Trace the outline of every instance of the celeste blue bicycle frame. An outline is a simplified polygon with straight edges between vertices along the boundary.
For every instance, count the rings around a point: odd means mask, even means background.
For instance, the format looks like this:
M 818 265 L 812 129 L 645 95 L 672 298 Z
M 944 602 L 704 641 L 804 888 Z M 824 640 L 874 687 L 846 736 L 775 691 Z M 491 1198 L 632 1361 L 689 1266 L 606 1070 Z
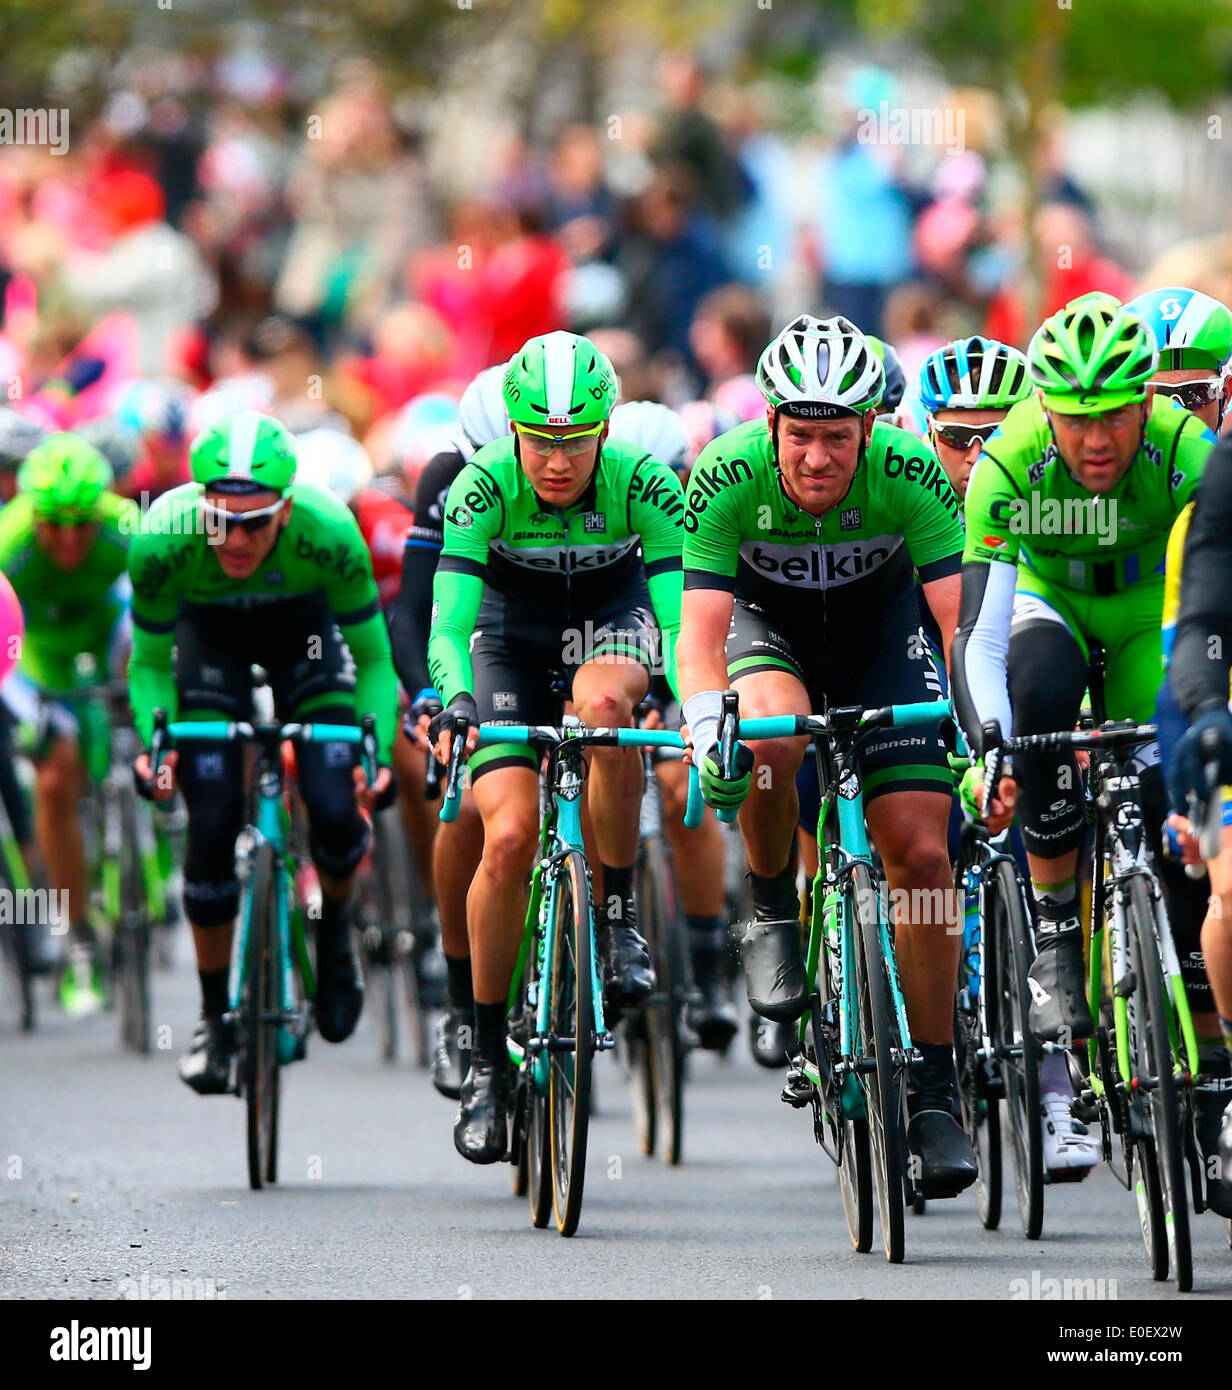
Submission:
M 555 904 L 560 878 L 557 868 L 573 849 L 585 855 L 581 821 L 581 795 L 586 781 L 579 767 L 583 748 L 592 746 L 685 748 L 680 735 L 675 731 L 628 728 L 606 729 L 583 726 L 573 716 L 565 716 L 560 726 L 480 725 L 479 747 L 500 743 L 525 744 L 549 753 L 548 774 L 540 773 L 540 853 L 532 872 L 524 934 L 508 993 L 510 1016 L 516 1012 L 530 950 L 537 950 L 538 981 L 548 980 L 557 949 Z M 533 1056 L 532 1081 L 538 1094 L 546 1094 L 548 1083 L 550 1028 L 549 1017 L 550 991 L 540 987 L 534 1000 L 536 1030 L 526 1045 L 511 1036 L 506 1040 L 510 1059 L 520 1067 L 529 1051 Z M 606 1025 L 595 941 L 593 902 L 588 891 L 586 909 L 591 941 L 591 985 L 595 1047 L 607 1050 L 615 1042 Z M 703 809 L 696 770 L 691 772 L 685 823 L 691 827 L 700 823 Z M 456 817 L 461 800 L 459 792 L 446 796 L 439 817 L 448 822 Z
M 866 1043 L 857 1035 L 858 1011 L 855 992 L 854 954 L 856 947 L 845 882 L 856 864 L 865 865 L 876 888 L 880 886 L 866 830 L 862 789 L 853 759 L 850 766 L 838 766 L 839 778 L 825 787 L 818 818 L 819 868 L 813 884 L 812 909 L 806 960 L 807 979 L 814 982 L 823 956 L 830 999 L 837 1003 L 838 1057 L 831 1078 L 822 1073 L 826 1058 L 809 1059 L 802 1051 L 810 1016 L 807 1010 L 798 1025 L 801 1048 L 800 1070 L 824 1097 L 831 1084 L 840 1091 L 844 1119 L 861 1118 L 865 1112 L 864 1096 L 855 1081 L 855 1074 L 868 1068 L 871 1060 L 862 1056 Z M 953 717 L 948 699 L 866 710 L 850 731 L 834 729 L 829 716 L 775 716 L 738 721 L 738 737 L 745 741 L 805 736 L 830 743 L 836 739 L 855 738 L 873 729 L 935 722 Z M 902 1052 L 899 1062 L 908 1066 L 921 1058 L 912 1042 L 884 897 L 877 891 L 878 930 Z M 835 801 L 839 838 L 828 846 L 824 839 L 824 828 Z M 832 867 L 827 863 L 827 851 L 838 860 Z M 819 759 L 828 751 L 818 747 Z
M 294 893 L 294 861 L 287 842 L 289 818 L 283 797 L 284 788 L 280 752 L 284 739 L 300 743 L 340 742 L 359 746 L 370 735 L 358 726 L 321 723 L 254 724 L 247 722 L 185 720 L 166 724 L 167 747 L 196 742 L 230 743 L 255 742 L 260 750 L 253 788 L 255 811 L 247 828 L 255 848 L 265 843 L 273 851 L 274 954 L 279 991 L 278 1064 L 285 1065 L 303 1056 L 308 1023 L 295 1001 L 293 971 L 298 968 L 306 999 L 315 999 L 315 978 L 308 950 L 302 909 Z M 228 988 L 230 1016 L 238 1019 L 246 984 L 254 933 L 262 928 L 253 921 L 253 897 L 246 892 L 232 950 Z M 375 768 L 367 768 L 370 781 Z M 157 766 L 158 752 L 151 761 Z

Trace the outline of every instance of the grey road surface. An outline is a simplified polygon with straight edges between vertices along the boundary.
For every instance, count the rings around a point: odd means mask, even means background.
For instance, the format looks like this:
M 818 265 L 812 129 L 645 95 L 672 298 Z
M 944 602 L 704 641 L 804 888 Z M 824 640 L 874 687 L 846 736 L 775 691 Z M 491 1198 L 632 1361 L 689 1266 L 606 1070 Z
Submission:
M 637 1152 L 621 1064 L 602 1058 L 581 1229 L 572 1240 L 531 1228 L 526 1201 L 512 1198 L 508 1167 L 470 1168 L 452 1150 L 453 1109 L 407 1061 L 383 1065 L 368 1027 L 340 1048 L 313 1038 L 308 1061 L 285 1073 L 280 1184 L 252 1193 L 246 1185 L 243 1107 L 233 1097 L 197 1098 L 177 1080 L 174 1060 L 189 1038 L 197 987 L 183 938 L 176 970 L 155 978 L 155 1016 L 163 1045 L 146 1060 L 122 1053 L 111 1014 L 70 1022 L 48 1004 L 37 1036 L 22 1037 L 0 1018 L 0 1298 L 214 1297 L 219 1298 L 494 1298 L 530 1293 L 555 1297 L 1009 1299 L 1061 1289 L 1049 1280 L 1105 1281 L 1070 1288 L 1107 1298 L 1178 1297 L 1147 1274 L 1133 1199 L 1103 1170 L 1079 1186 L 1048 1189 L 1044 1239 L 1023 1239 L 1011 1190 L 1000 1231 L 981 1230 L 970 1194 L 907 1219 L 907 1262 L 898 1268 L 850 1249 L 833 1168 L 813 1142 L 808 1116 L 779 1103 L 777 1075 L 755 1068 L 742 1045 L 726 1063 L 703 1054 L 691 1069 L 685 1162 L 675 1170 Z M 1232 1294 L 1232 1259 L 1223 1222 L 1207 1214 L 1195 1222 L 1195 1300 Z

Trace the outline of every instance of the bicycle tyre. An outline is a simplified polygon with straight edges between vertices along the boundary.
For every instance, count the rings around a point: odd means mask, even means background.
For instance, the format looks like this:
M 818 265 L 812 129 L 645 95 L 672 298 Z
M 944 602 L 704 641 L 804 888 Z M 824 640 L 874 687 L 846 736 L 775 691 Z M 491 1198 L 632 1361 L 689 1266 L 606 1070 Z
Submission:
M 985 974 L 996 982 L 994 1039 L 998 1054 L 1011 1147 L 1014 1157 L 1016 1194 L 1024 1237 L 1037 1240 L 1042 1232 L 1044 1205 L 1043 1139 L 1041 1129 L 1040 1046 L 1027 1025 L 1030 994 L 1028 976 L 1031 961 L 1029 928 L 1017 874 L 1012 865 L 1003 860 L 996 864 L 993 877 L 994 909 L 989 937 L 995 941 L 997 975 Z
M 1129 908 L 1136 973 L 1141 990 L 1145 1027 L 1140 1030 L 1139 1047 L 1145 1042 L 1147 1061 L 1155 1083 L 1149 1094 L 1169 1259 L 1178 1292 L 1191 1291 L 1193 1281 L 1187 1170 L 1180 1120 L 1181 1101 L 1177 1086 L 1167 998 L 1155 920 L 1154 906 L 1141 875 L 1131 878 Z
M 887 967 L 882 951 L 877 896 L 867 865 L 858 863 L 851 870 L 848 892 L 848 909 L 857 925 L 855 958 L 856 984 L 862 1053 L 871 1044 L 874 1061 L 873 1070 L 859 1073 L 867 1102 L 871 1158 L 883 1244 L 888 1263 L 901 1263 L 905 1254 L 904 1193 L 907 1185 L 902 1114 L 904 1099 L 902 1065 L 894 1062 L 893 1053 L 902 1051 L 891 997 Z
M 1140 1228 L 1153 1281 L 1161 1282 L 1167 1280 L 1169 1271 L 1169 1257 L 1164 1210 L 1158 1164 L 1153 1141 L 1148 1138 L 1138 1138 L 1133 1145 L 1140 1173 L 1132 1186 L 1138 1209 Z
M 579 850 L 569 850 L 555 883 L 554 909 L 556 926 L 555 950 L 547 968 L 549 994 L 549 1031 L 553 1039 L 573 1039 L 573 1047 L 549 1051 L 548 1095 L 551 1124 L 551 1163 L 553 1183 L 553 1209 L 559 1234 L 570 1237 L 577 1229 L 583 1200 L 593 1058 L 595 1042 L 593 1022 L 593 976 L 591 905 L 586 861 Z
M 658 1135 L 658 1104 L 655 1092 L 654 1066 L 644 1010 L 629 1013 L 623 1028 L 629 1072 L 630 1096 L 634 1130 L 640 1152 L 646 1157 L 654 1156 Z
M 241 1008 L 241 1025 L 243 1040 L 241 1073 L 246 1105 L 249 1186 L 255 1190 L 276 1179 L 277 1163 L 276 1147 L 279 1100 L 279 1071 L 276 1016 L 280 1006 L 277 981 L 277 963 L 273 958 L 276 879 L 273 849 L 263 844 L 257 848 L 252 866 L 249 904 L 250 918 L 247 970 Z
M 831 1102 L 840 1111 L 834 1118 L 835 1128 L 842 1126 L 838 1179 L 849 1235 L 855 1252 L 866 1253 L 872 1249 L 874 1217 L 872 1164 L 867 1117 L 849 1118 L 843 1115 L 841 1096 L 832 1093 Z M 830 998 L 826 962 L 823 952 L 818 971 L 819 990 L 810 999 L 809 1029 L 812 1037 L 813 1060 L 827 1064 L 819 1069 L 823 1077 L 832 1076 L 822 1022 L 824 1005 Z M 851 1021 L 858 1039 L 859 1032 L 857 1019 Z M 824 1104 L 824 1097 L 819 1097 L 815 1104 Z
M 650 1099 L 655 1106 L 657 1122 L 655 1129 L 662 1158 L 670 1165 L 678 1165 L 682 1156 L 686 1054 L 684 1039 L 684 1008 L 688 988 L 682 926 L 669 882 L 670 868 L 660 843 L 649 839 L 642 844 L 638 862 L 638 900 L 641 926 L 656 974 L 656 989 L 643 1007 L 652 1080 Z
M 139 836 L 136 821 L 139 812 L 131 779 L 127 785 L 121 784 L 114 794 L 113 813 L 118 815 L 120 826 L 120 919 L 115 925 L 122 1042 L 138 1055 L 148 1055 L 151 1047 L 150 1028 L 151 1012 L 150 989 L 150 925 L 145 900 L 143 867 L 140 860 Z

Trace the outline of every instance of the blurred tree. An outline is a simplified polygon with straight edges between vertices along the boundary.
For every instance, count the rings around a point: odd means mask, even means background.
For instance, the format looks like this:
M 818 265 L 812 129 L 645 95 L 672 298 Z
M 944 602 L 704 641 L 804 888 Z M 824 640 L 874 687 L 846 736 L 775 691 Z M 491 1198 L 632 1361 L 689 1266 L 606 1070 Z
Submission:
M 1043 163 L 1052 112 L 1058 102 L 1069 107 L 1113 105 L 1154 95 L 1206 121 L 1214 96 L 1227 91 L 1232 42 L 1232 0 L 998 0 L 982 5 L 973 0 L 826 0 L 849 13 L 869 39 L 892 38 L 918 46 L 955 84 L 983 86 L 998 97 L 1003 112 L 1008 152 L 1021 178 L 1032 275 L 1027 321 L 1037 322 L 1043 258 L 1056 252 L 1036 245 L 1035 220 L 1046 173 Z M 1218 117 L 1206 128 L 1210 138 L 1224 138 Z

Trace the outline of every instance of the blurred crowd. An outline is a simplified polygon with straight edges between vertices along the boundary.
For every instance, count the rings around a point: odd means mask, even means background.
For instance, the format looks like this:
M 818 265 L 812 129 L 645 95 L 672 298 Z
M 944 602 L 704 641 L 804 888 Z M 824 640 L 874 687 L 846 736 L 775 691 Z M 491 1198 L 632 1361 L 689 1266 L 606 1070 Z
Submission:
M 825 139 L 783 132 L 763 91 L 718 82 L 687 52 L 659 58 L 652 108 L 628 118 L 619 143 L 626 175 L 615 180 L 609 130 L 570 123 L 541 146 L 519 137 L 493 143 L 482 188 L 463 197 L 435 186 L 423 130 L 408 129 L 371 65 L 348 60 L 315 102 L 296 97 L 275 68 L 253 55 L 207 65 L 167 56 L 128 68 L 98 119 L 73 133 L 67 156 L 29 145 L 0 148 L 0 372 L 9 405 L 53 427 L 119 417 L 141 434 L 138 484 L 157 491 L 182 477 L 184 438 L 218 410 L 249 404 L 276 413 L 295 431 L 340 427 L 365 443 L 380 472 L 395 464 L 402 414 L 428 393 L 455 397 L 480 369 L 506 360 L 528 337 L 562 327 L 588 333 L 614 360 L 626 399 L 655 399 L 676 406 L 738 392 L 773 329 L 798 312 L 842 312 L 895 345 L 909 377 L 929 352 L 956 335 L 979 331 L 1021 345 L 1033 326 L 1024 321 L 1022 217 L 993 198 L 994 161 L 973 148 L 937 152 L 930 169 L 906 171 L 902 146 L 863 140 L 859 110 L 894 98 L 891 78 L 870 68 L 848 80 L 845 109 Z M 1128 296 L 1132 277 L 1101 247 L 1091 201 L 1065 172 L 1056 140 L 1040 153 L 1043 201 L 1035 220 L 1041 244 L 1065 248 L 1042 286 L 1042 314 L 1093 288 Z M 633 188 L 627 175 L 629 146 L 639 154 Z

